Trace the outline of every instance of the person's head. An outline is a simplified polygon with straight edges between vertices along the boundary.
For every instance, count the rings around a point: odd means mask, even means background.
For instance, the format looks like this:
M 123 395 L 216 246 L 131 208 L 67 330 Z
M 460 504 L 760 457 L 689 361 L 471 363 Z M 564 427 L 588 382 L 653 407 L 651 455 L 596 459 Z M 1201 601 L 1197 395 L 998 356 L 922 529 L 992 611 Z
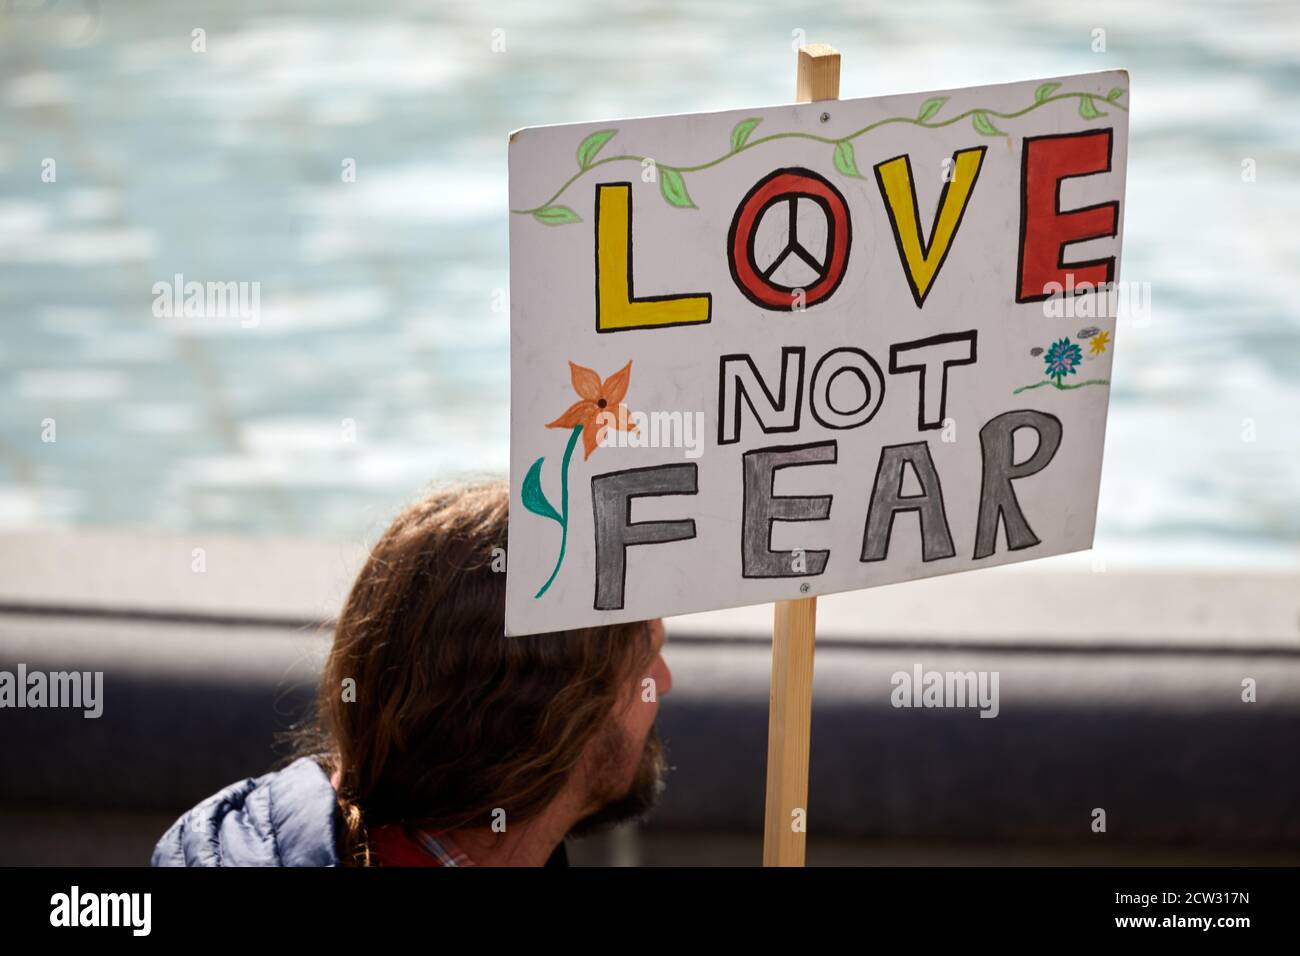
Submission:
M 671 677 L 660 655 L 664 635 L 661 621 L 639 622 L 524 637 L 504 636 L 508 487 L 503 481 L 441 488 L 404 510 L 376 543 L 342 610 L 321 682 L 320 729 L 338 776 L 343 820 L 339 845 L 344 863 L 366 862 L 365 827 L 402 822 L 437 830 L 489 827 L 498 807 L 512 826 L 535 817 L 563 793 L 580 803 L 583 818 L 575 832 L 634 817 L 648 810 L 660 790 L 664 758 L 654 726 L 658 696 L 669 691 Z

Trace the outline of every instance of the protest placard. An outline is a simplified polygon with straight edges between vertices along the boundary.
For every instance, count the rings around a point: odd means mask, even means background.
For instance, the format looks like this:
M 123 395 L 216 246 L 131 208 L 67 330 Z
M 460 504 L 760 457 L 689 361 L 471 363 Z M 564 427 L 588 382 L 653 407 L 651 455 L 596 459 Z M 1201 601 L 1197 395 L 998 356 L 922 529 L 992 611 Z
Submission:
M 1106 290 L 1118 279 L 1127 138 L 1128 74 L 1117 71 L 963 89 L 742 110 L 522 129 L 510 139 L 511 483 L 507 633 L 519 635 L 818 595 L 1021 561 L 1092 546 L 1115 333 Z

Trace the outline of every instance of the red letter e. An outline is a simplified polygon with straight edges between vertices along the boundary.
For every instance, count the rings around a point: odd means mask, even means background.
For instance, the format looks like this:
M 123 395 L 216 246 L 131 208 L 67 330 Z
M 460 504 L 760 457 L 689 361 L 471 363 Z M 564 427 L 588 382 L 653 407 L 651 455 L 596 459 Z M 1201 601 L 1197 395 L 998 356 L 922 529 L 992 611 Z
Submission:
M 1016 299 L 1019 303 L 1045 300 L 1066 287 L 1087 283 L 1094 287 L 1114 279 L 1115 257 L 1110 257 L 1067 265 L 1063 260 L 1066 244 L 1117 235 L 1118 200 L 1064 212 L 1060 208 L 1060 186 L 1064 179 L 1106 172 L 1111 170 L 1112 129 L 1094 131 L 1025 138 L 1023 143 L 1021 224 Z M 1055 293 L 1047 288 L 1055 282 Z M 1073 275 L 1073 281 L 1067 281 L 1067 273 Z

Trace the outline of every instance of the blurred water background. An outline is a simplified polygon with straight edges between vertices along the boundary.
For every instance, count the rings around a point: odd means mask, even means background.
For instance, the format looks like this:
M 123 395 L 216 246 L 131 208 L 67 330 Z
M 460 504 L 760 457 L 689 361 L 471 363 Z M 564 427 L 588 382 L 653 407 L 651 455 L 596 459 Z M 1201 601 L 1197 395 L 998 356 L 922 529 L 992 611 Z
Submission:
M 1293 1 L 1203 3 L 834 3 L 767 5 L 749 2 L 412 3 L 0 0 L 0 529 L 87 526 L 367 538 L 431 478 L 506 470 L 508 451 L 508 313 L 494 309 L 507 287 L 506 132 L 525 125 L 787 103 L 793 96 L 795 31 L 842 50 L 844 96 L 962 86 L 1123 67 L 1132 72 L 1131 135 L 1123 279 L 1151 284 L 1150 320 L 1119 322 L 1098 536 L 1099 551 L 1118 560 L 1293 566 L 1300 561 L 1300 175 L 1300 5 Z M 152 285 L 181 273 L 187 280 L 261 282 L 260 324 L 154 317 Z M 43 159 L 56 160 L 57 182 L 41 182 Z M 42 442 L 43 420 L 56 421 L 57 442 Z M 206 30 L 206 53 L 192 51 L 194 29 Z M 344 160 L 356 160 L 356 183 L 342 182 Z M 1254 160 L 1255 182 L 1243 181 L 1243 161 Z

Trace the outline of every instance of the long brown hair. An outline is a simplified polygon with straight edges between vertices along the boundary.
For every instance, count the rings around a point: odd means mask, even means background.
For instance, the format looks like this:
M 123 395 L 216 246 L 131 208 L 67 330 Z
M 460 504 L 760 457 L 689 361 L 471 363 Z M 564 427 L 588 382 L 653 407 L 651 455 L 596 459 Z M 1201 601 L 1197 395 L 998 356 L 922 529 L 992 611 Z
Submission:
M 337 827 L 340 861 L 345 865 L 370 865 L 367 826 L 403 822 L 439 831 L 488 824 L 494 809 L 503 808 L 512 822 L 531 819 L 559 794 L 592 738 L 608 723 L 616 704 L 650 656 L 650 632 L 645 621 L 526 637 L 504 636 L 508 490 L 504 481 L 442 487 L 404 510 L 374 546 L 342 610 L 322 678 L 319 697 L 319 726 L 310 745 L 336 773 L 341 825 Z M 344 690 L 351 678 L 355 700 Z

